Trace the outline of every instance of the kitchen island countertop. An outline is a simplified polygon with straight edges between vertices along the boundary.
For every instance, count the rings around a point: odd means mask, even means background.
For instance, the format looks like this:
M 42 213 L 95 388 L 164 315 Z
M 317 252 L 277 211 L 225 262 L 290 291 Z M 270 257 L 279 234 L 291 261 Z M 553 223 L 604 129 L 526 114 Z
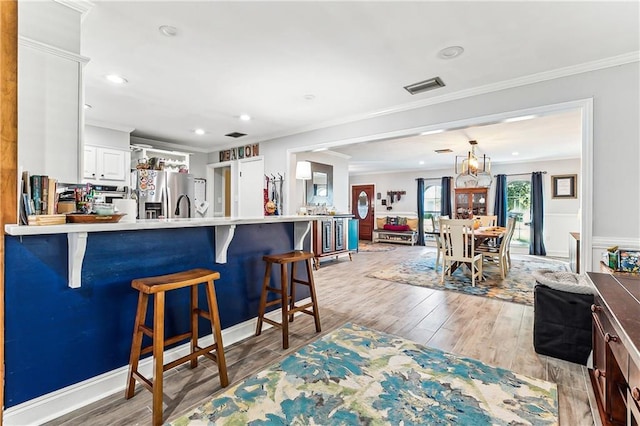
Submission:
M 301 215 L 275 216 L 276 215 L 253 218 L 191 218 L 169 219 L 144 219 L 133 222 L 125 222 L 94 224 L 70 224 L 34 226 L 11 224 L 5 224 L 5 233 L 12 236 L 56 234 L 93 232 L 126 231 L 197 227 L 222 226 L 269 223 L 290 222 L 306 222 L 327 217 L 325 216 Z

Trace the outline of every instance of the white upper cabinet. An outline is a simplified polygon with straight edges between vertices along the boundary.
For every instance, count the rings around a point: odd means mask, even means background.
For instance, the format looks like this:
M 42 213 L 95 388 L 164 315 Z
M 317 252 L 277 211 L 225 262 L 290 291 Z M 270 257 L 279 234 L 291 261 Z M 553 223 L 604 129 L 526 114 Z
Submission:
M 84 145 L 84 170 L 83 177 L 85 182 L 107 184 L 128 185 L 128 169 L 130 154 L 128 151 Z
M 83 163 L 84 167 L 83 178 L 86 179 L 95 179 L 97 176 L 97 162 L 96 158 L 97 152 L 97 147 L 91 146 L 84 146 L 84 161 Z
M 61 182 L 79 182 L 79 170 L 80 137 L 82 126 L 82 70 L 88 59 L 79 55 L 81 12 L 59 2 L 50 1 L 46 2 L 19 2 L 18 85 L 18 165 L 32 174 L 47 175 Z
M 83 183 L 97 183 L 107 185 L 129 185 L 129 174 L 131 158 L 129 146 L 130 133 L 135 129 L 122 127 L 122 126 L 92 123 L 84 126 L 84 152 L 82 168 L 83 172 Z

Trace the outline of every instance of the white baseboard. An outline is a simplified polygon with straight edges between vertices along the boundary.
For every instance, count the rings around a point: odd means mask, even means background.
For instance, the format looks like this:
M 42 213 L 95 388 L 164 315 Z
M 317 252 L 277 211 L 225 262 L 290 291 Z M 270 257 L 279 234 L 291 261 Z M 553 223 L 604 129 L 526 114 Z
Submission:
M 39 397 L 9 408 L 4 411 L 3 423 L 8 426 L 39 425 L 76 410 L 120 391 L 123 398 L 127 379 L 128 365 L 119 368 Z M 257 322 L 257 318 L 252 319 L 222 330 L 223 341 L 225 347 L 254 335 Z M 164 362 L 167 363 L 188 354 L 190 350 L 190 342 L 164 352 Z M 152 376 L 153 361 L 151 356 L 140 361 L 139 370 L 142 374 L 148 377 Z M 213 343 L 212 334 L 199 338 L 199 344 L 204 347 Z M 277 309 L 266 314 L 267 317 L 277 321 L 281 320 L 281 310 Z M 263 330 L 271 328 L 271 325 L 264 323 Z M 308 298 L 300 301 L 302 304 L 307 303 Z

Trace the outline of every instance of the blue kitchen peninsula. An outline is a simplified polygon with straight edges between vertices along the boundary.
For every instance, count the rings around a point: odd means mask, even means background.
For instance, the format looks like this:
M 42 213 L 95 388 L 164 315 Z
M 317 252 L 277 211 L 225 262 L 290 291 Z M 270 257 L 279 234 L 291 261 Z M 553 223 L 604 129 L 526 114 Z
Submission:
M 5 359 L 6 369 L 5 404 L 9 416 L 13 407 L 27 406 L 39 397 L 49 398 L 58 390 L 127 368 L 138 294 L 130 286 L 131 279 L 172 273 L 193 268 L 207 268 L 220 272 L 221 278 L 215 284 L 223 331 L 256 318 L 264 272 L 263 255 L 299 249 L 310 250 L 311 223 L 318 216 L 270 216 L 265 218 L 247 219 L 212 218 L 140 220 L 130 223 L 52 225 L 48 226 L 5 225 Z M 189 328 L 188 301 L 190 291 L 173 291 L 167 299 L 166 335 L 182 333 Z M 206 336 L 210 331 L 203 323 L 200 328 Z M 309 296 L 302 290 L 299 299 Z M 200 300 L 206 300 L 203 288 Z

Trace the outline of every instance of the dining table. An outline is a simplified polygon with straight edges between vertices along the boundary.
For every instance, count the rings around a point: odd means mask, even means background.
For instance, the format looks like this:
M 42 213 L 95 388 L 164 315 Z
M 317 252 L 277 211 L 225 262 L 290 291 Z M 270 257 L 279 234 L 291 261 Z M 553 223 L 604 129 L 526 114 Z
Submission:
M 491 226 L 487 227 L 480 227 L 473 230 L 474 238 L 475 242 L 474 243 L 475 247 L 479 246 L 485 242 L 490 239 L 495 239 L 500 238 L 505 236 L 507 229 L 506 227 L 496 226 Z M 429 231 L 425 231 L 425 234 L 430 235 L 440 235 L 440 230 L 438 229 Z
M 496 240 L 503 237 L 506 235 L 507 229 L 506 227 L 496 226 L 490 226 L 486 227 L 479 227 L 473 230 L 474 240 L 474 247 L 477 247 L 490 240 L 498 241 Z M 425 234 L 428 235 L 440 236 L 440 229 L 435 229 L 430 231 L 425 231 Z M 451 273 L 455 272 L 456 269 L 460 266 L 460 262 L 454 262 L 451 266 Z M 495 251 L 498 252 L 498 245 L 495 246 Z

